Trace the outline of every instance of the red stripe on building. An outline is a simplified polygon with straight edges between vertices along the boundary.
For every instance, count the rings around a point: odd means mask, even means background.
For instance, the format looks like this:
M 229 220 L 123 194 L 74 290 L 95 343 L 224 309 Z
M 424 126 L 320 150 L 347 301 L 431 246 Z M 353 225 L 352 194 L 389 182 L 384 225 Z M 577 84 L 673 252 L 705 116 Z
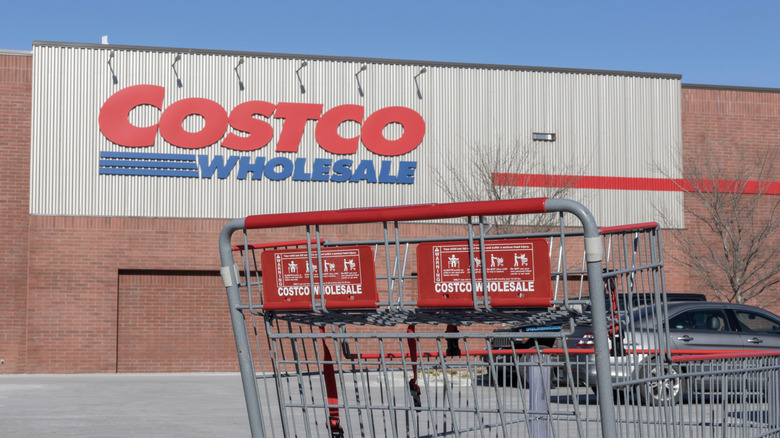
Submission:
M 578 189 L 629 190 L 683 192 L 696 191 L 710 192 L 714 191 L 723 192 L 737 192 L 749 194 L 763 193 L 773 195 L 780 195 L 780 182 L 743 181 L 735 180 L 697 180 L 654 178 L 587 176 L 536 174 L 493 173 L 494 185 L 499 186 L 534 187 L 567 187 Z

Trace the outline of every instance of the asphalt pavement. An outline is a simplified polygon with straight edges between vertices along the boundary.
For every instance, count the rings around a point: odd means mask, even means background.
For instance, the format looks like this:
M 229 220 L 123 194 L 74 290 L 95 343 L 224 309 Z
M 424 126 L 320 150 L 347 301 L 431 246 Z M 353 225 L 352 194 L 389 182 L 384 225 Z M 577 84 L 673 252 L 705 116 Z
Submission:
M 199 374 L 96 374 L 64 375 L 0 375 L 0 436 L 6 438 L 27 437 L 101 437 L 249 437 L 250 432 L 239 373 Z

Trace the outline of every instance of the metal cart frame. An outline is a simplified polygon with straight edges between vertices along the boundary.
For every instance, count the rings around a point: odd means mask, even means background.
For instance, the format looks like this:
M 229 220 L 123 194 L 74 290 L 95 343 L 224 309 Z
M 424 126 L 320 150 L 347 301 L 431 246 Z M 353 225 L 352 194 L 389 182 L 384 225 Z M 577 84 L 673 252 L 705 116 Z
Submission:
M 249 217 L 232 221 L 223 228 L 219 240 L 222 265 L 221 272 L 227 292 L 250 424 L 253 436 L 257 437 L 264 436 L 261 404 L 251 350 L 251 345 L 246 329 L 245 311 L 251 310 L 241 301 L 239 268 L 234 260 L 232 238 L 233 232 L 250 229 L 304 226 L 308 227 L 332 224 L 352 224 L 370 222 L 397 223 L 403 221 L 418 221 L 464 217 L 480 217 L 496 215 L 516 215 L 550 213 L 571 213 L 580 221 L 584 236 L 584 247 L 589 291 L 594 312 L 606 313 L 602 275 L 602 246 L 595 220 L 589 210 L 582 205 L 571 200 L 539 198 L 529 199 L 396 207 L 346 210 L 323 212 L 281 214 Z M 609 350 L 606 340 L 608 330 L 606 320 L 598 318 L 593 320 L 593 327 L 596 339 L 595 347 L 596 363 L 599 370 L 599 386 L 611 387 L 608 362 Z M 609 391 L 601 391 L 598 398 L 603 437 L 616 437 L 614 403 Z M 481 310 L 476 303 L 477 311 L 489 311 L 489 305 L 483 305 Z M 484 239 L 484 235 L 479 235 L 476 240 Z
M 780 362 L 777 354 L 720 352 L 716 356 L 670 350 L 662 251 L 659 229 L 655 223 L 598 228 L 588 209 L 574 200 L 538 198 L 250 216 L 227 223 L 220 235 L 221 273 L 227 294 L 252 436 L 496 436 L 749 436 L 780 436 Z M 517 229 L 517 234 L 500 234 L 489 225 L 493 216 L 550 214 L 558 215 L 559 226 L 552 230 Z M 534 267 L 517 269 L 503 284 L 521 285 L 501 290 L 496 275 L 506 265 Z M 650 311 L 658 329 L 639 329 L 632 319 Z M 651 349 L 627 345 L 628 339 L 648 341 Z M 534 275 L 534 287 L 522 288 L 528 275 Z M 456 283 L 447 283 L 449 272 L 459 272 Z

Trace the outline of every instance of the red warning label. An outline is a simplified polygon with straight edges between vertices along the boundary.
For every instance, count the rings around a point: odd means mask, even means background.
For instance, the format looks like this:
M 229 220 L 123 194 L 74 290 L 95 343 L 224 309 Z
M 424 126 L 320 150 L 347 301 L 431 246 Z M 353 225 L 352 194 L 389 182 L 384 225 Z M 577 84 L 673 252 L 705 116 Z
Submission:
M 377 295 L 375 281 L 375 272 L 371 248 L 367 246 L 336 248 L 321 248 L 321 259 L 319 261 L 315 250 L 310 257 L 305 249 L 278 250 L 266 251 L 261 255 L 261 263 L 263 274 L 263 286 L 264 310 L 312 310 L 312 290 L 316 299 L 320 299 L 320 291 L 324 291 L 326 308 L 336 309 L 343 308 L 377 308 Z
M 552 298 L 548 244 L 544 239 L 515 240 L 487 241 L 484 248 L 484 259 L 476 242 L 471 255 L 467 243 L 455 242 L 423 243 L 418 246 L 418 281 L 419 285 L 418 306 L 425 307 L 473 307 L 473 289 L 480 298 L 487 291 L 491 306 L 500 307 L 548 307 Z M 475 273 L 472 280 L 472 266 Z

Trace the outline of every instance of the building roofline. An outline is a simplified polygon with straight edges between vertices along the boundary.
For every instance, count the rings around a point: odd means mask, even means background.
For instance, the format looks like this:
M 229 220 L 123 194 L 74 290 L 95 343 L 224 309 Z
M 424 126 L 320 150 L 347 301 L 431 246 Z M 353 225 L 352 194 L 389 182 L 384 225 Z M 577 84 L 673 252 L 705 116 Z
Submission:
M 0 55 L 5 55 L 26 56 L 32 56 L 32 51 L 21 50 L 1 49 L 0 50 Z
M 753 92 L 772 93 L 780 93 L 780 88 L 749 87 L 743 86 L 710 85 L 704 84 L 692 84 L 682 83 L 681 86 L 684 89 L 699 89 L 710 90 L 733 91 Z
M 623 71 L 567 68 L 562 68 L 523 66 L 496 64 L 486 64 L 390 59 L 316 55 L 274 53 L 264 52 L 233 51 L 202 49 L 194 49 L 105 44 L 56 42 L 46 41 L 33 41 L 33 47 L 50 46 L 115 50 L 137 50 L 157 52 L 170 52 L 183 53 L 255 57 L 266 57 L 288 59 L 298 59 L 364 63 L 425 66 L 432 67 L 443 67 L 496 70 L 583 74 L 653 78 L 680 80 L 683 75 L 675 74 Z

